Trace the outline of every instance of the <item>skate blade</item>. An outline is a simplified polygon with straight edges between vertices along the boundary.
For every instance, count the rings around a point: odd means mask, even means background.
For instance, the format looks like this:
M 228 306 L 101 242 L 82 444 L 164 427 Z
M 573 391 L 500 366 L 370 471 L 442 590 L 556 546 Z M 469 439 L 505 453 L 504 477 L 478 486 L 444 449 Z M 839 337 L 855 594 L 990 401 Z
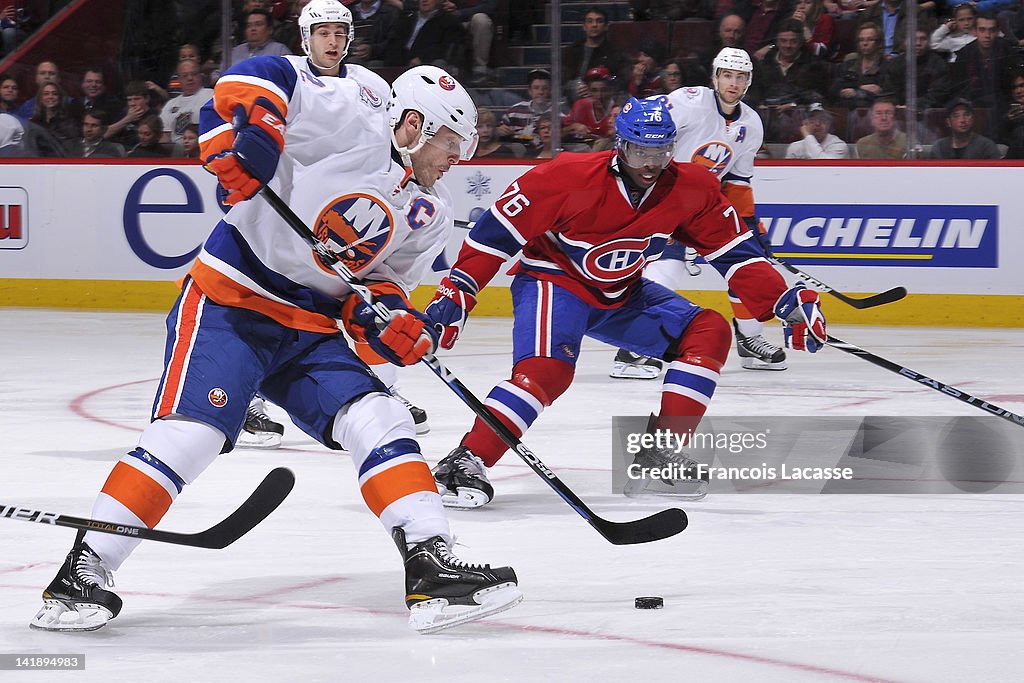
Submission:
M 650 366 L 638 365 L 622 363 L 614 363 L 612 369 L 609 373 L 609 377 L 621 379 L 639 379 L 644 380 L 657 379 L 660 375 L 661 369 Z
M 461 509 L 465 510 L 478 508 L 487 504 L 490 500 L 486 493 L 478 489 L 459 487 L 455 494 L 439 485 L 439 492 L 441 496 L 443 507 L 451 509 Z
M 504 583 L 481 590 L 474 594 L 473 598 L 477 605 L 450 605 L 447 599 L 439 598 L 418 603 L 410 607 L 409 627 L 421 634 L 432 634 L 444 630 L 510 609 L 522 601 L 523 595 L 515 583 Z
M 757 358 L 749 357 L 741 357 L 742 365 L 743 369 L 758 370 L 766 370 L 779 371 L 786 370 L 788 366 L 785 360 L 779 363 L 772 363 L 763 361 Z
M 415 423 L 415 433 L 418 435 L 422 435 L 426 434 L 430 432 L 430 427 L 428 421 L 424 421 L 419 423 Z
M 660 481 L 654 481 L 642 479 L 638 480 L 631 480 L 627 482 L 623 492 L 627 497 L 638 498 L 650 496 L 669 497 L 679 500 L 694 502 L 702 500 L 707 496 L 709 486 L 707 481 L 699 480 L 676 480 L 673 485 Z
M 82 603 L 72 606 L 58 600 L 47 599 L 40 610 L 29 623 L 29 627 L 36 630 L 66 632 L 93 631 L 103 627 L 113 616 L 111 612 L 103 606 L 87 603 Z
M 282 435 L 271 432 L 260 432 L 254 433 L 243 430 L 239 435 L 236 441 L 236 447 L 264 449 L 274 449 L 280 447 L 282 440 Z

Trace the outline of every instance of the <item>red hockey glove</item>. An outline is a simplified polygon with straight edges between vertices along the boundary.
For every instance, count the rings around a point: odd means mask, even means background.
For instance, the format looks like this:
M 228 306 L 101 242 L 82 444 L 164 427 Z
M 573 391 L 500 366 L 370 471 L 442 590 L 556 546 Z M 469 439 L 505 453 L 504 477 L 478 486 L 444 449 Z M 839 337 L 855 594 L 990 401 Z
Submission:
M 465 324 L 469 314 L 476 305 L 476 297 L 474 292 L 469 291 L 469 286 L 446 275 L 441 281 L 430 304 L 426 307 L 425 312 L 440 333 L 440 344 L 442 348 L 449 349 L 453 347 Z
M 786 347 L 815 353 L 822 348 L 827 340 L 826 321 L 820 309 L 820 301 L 818 293 L 808 289 L 802 282 L 783 293 L 775 306 L 775 313 L 783 322 L 784 341 Z

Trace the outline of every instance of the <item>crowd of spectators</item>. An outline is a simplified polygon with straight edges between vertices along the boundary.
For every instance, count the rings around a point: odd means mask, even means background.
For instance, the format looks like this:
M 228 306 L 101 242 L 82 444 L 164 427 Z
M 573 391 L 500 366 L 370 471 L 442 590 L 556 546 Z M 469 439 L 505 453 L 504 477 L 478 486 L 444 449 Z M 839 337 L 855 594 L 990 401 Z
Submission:
M 347 60 L 391 75 L 410 66 L 431 62 L 456 74 L 477 94 L 481 108 L 479 157 L 547 158 L 558 148 L 577 152 L 607 147 L 614 133 L 612 123 L 625 98 L 665 94 L 682 87 L 710 84 L 712 58 L 723 46 L 747 49 L 754 64 L 752 84 L 743 101 L 761 111 L 766 131 L 765 155 L 793 158 L 902 158 L 907 155 L 905 18 L 908 5 L 916 8 L 918 28 L 912 51 L 916 67 L 915 99 L 921 122 L 914 130 L 930 132 L 928 153 L 937 158 L 1024 158 L 1024 35 L 1022 0 L 985 0 L 953 6 L 938 0 L 840 0 L 631 0 L 632 16 L 642 23 L 633 41 L 613 41 L 606 6 L 597 4 L 576 16 L 581 36 L 562 50 L 562 105 L 554 106 L 550 70 L 541 63 L 528 71 L 525 85 L 504 86 L 496 69 L 504 65 L 491 49 L 497 29 L 528 46 L 530 22 L 542 22 L 546 3 L 536 0 L 511 3 L 513 12 L 499 12 L 500 0 L 343 0 L 353 13 L 355 34 Z M 62 79 L 56 60 L 43 59 L 36 66 L 34 83 L 26 91 L 13 76 L 0 75 L 0 132 L 21 126 L 21 150 L 44 156 L 129 156 L 194 157 L 197 115 L 227 65 L 258 55 L 301 54 L 296 18 L 309 0 L 241 0 L 234 18 L 234 46 L 225 61 L 208 31 L 177 32 L 171 60 L 142 59 L 163 65 L 165 76 L 137 72 L 110 93 L 105 83 L 126 70 L 97 65 Z M 690 45 L 667 41 L 643 27 L 689 19 L 714 21 L 712 40 Z M 11 1 L 0 0 L 5 52 L 25 38 L 25 17 Z M 558 142 L 551 139 L 555 115 L 562 135 Z

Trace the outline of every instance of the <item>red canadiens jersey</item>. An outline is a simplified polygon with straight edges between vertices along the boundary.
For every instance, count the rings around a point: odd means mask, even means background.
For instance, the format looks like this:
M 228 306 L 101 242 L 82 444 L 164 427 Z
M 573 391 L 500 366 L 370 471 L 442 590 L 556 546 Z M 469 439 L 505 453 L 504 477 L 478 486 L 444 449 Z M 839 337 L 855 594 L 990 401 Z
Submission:
M 670 237 L 696 249 L 722 274 L 759 319 L 770 319 L 775 301 L 785 289 L 784 281 L 766 261 L 765 255 L 722 192 L 719 179 L 705 169 L 690 163 L 671 163 L 634 208 L 628 188 L 618 174 L 614 152 L 583 154 L 562 154 L 550 162 L 535 167 L 520 177 L 474 225 L 452 270 L 452 277 L 477 290 L 485 286 L 507 259 L 520 256 L 512 272 L 525 272 L 563 287 L 597 308 L 613 308 L 622 304 L 631 286 L 639 280 L 645 265 L 660 258 Z

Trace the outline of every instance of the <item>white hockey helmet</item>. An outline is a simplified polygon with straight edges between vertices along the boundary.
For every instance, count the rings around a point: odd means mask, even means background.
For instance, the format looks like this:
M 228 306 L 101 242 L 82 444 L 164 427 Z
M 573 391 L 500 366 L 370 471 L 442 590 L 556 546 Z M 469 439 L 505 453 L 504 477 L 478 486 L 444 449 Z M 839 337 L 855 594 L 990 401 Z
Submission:
M 470 95 L 461 84 L 443 69 L 430 65 L 421 65 L 407 70 L 393 81 L 387 109 L 392 137 L 405 112 L 412 110 L 420 113 L 423 119 L 419 142 L 412 148 L 404 148 L 393 142 L 408 166 L 410 162 L 406 156 L 418 150 L 443 127 L 447 127 L 462 138 L 459 152 L 460 160 L 472 159 L 478 141 L 477 126 L 477 109 Z
M 713 81 L 717 79 L 719 69 L 727 69 L 744 72 L 748 73 L 747 87 L 744 91 L 744 96 L 752 83 L 752 78 L 753 64 L 748 53 L 741 48 L 725 47 L 717 54 L 712 63 Z
M 302 10 L 298 19 L 302 49 L 307 57 L 311 57 L 309 41 L 314 26 L 323 23 L 338 23 L 343 24 L 347 27 L 348 37 L 344 48 L 341 52 L 341 59 L 344 59 L 353 40 L 353 19 L 350 10 L 338 0 L 312 0 Z

